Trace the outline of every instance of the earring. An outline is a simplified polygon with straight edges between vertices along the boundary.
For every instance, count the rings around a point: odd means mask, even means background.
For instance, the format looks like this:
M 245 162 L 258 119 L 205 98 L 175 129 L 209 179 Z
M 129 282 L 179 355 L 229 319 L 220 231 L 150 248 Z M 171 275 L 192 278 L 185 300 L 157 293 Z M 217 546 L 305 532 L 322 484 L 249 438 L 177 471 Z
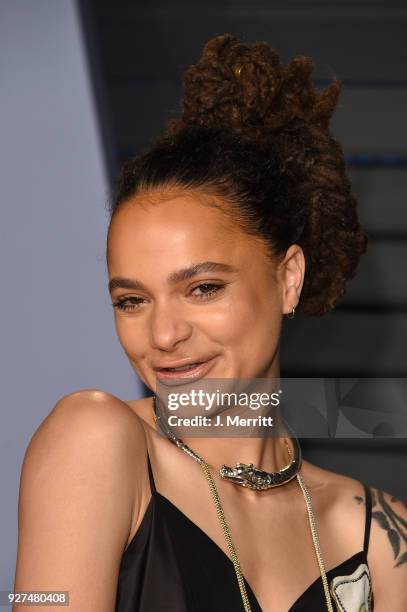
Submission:
M 295 307 L 292 308 L 292 312 L 291 314 L 287 314 L 286 317 L 290 319 L 294 318 L 295 314 Z

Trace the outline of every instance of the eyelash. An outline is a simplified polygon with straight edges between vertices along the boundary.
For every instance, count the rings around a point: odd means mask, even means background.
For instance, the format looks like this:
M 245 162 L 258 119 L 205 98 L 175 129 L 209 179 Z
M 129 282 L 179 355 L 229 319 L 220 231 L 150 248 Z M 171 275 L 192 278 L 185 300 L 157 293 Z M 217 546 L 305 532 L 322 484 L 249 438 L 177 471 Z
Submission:
M 143 298 L 131 297 L 127 298 L 118 299 L 115 303 L 112 304 L 115 309 L 122 311 L 133 311 L 138 309 L 140 302 Z M 192 292 L 193 290 L 200 289 L 203 287 L 209 287 L 212 289 L 206 293 L 196 296 L 200 300 L 204 300 L 209 299 L 213 296 L 217 294 L 227 285 L 223 284 L 203 283 L 193 288 Z M 140 300 L 138 303 L 130 305 L 126 304 L 130 300 Z

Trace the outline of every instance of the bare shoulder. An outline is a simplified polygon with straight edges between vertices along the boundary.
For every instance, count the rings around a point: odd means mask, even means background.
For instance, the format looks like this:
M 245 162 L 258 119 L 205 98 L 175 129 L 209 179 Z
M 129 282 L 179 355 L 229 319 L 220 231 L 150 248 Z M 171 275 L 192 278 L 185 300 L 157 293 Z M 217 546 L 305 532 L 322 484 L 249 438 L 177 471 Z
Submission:
M 144 432 L 139 419 L 125 402 L 108 393 L 93 388 L 69 394 L 60 399 L 34 433 L 25 452 L 21 473 L 18 512 L 18 525 L 19 531 L 15 589 L 39 590 L 45 583 L 49 590 L 69 590 L 72 603 L 69 608 L 75 611 L 99 610 L 105 612 L 113 609 L 117 586 L 118 567 L 145 487 L 135 468 L 145 460 L 146 444 Z
M 363 483 L 357 479 L 344 474 L 325 469 L 308 462 L 304 462 L 304 480 L 310 491 L 317 515 L 321 522 L 321 529 L 324 529 L 325 541 L 329 540 L 338 555 L 337 563 L 347 558 L 363 549 L 366 514 L 365 491 Z
M 30 467 L 35 468 L 42 462 L 49 462 L 54 454 L 59 456 L 64 448 L 65 455 L 76 457 L 90 452 L 101 460 L 122 461 L 132 458 L 137 462 L 146 453 L 146 442 L 143 427 L 137 414 L 124 402 L 112 394 L 96 389 L 84 389 L 62 397 L 55 405 L 33 434 L 26 450 L 23 463 L 23 474 L 26 475 Z M 62 463 L 61 470 L 65 467 Z
M 390 609 L 396 612 L 402 612 L 407 610 L 407 505 L 400 499 L 388 492 L 371 486 L 372 508 L 372 520 L 369 547 L 368 562 L 371 573 L 375 600 L 375 612 L 384 612 Z
M 129 433 L 133 433 L 142 437 L 143 430 L 141 426 L 140 420 L 128 404 L 110 393 L 96 389 L 84 389 L 64 396 L 58 401 L 47 416 L 42 422 L 35 432 L 32 439 L 42 435 L 51 428 L 64 424 L 74 430 L 83 431 L 83 427 L 92 422 L 93 426 L 100 430 L 113 427 L 115 432 L 120 429 L 126 430 L 128 426 L 132 426 Z M 89 430 L 86 427 L 85 432 L 90 433 L 96 429 Z
M 333 513 L 340 513 L 342 517 L 350 518 L 355 515 L 355 508 L 358 515 L 365 517 L 365 511 L 363 508 L 365 504 L 365 491 L 363 483 L 359 480 L 347 475 L 322 468 L 314 464 L 304 461 L 305 467 L 304 472 L 304 476 L 310 484 L 311 491 L 315 491 L 316 496 L 320 498 L 322 504 Z
M 371 521 L 367 557 L 374 596 L 375 612 L 386 612 L 390 609 L 394 612 L 404 612 L 407 608 L 407 505 L 400 499 L 388 492 L 375 487 L 366 485 L 371 499 Z M 319 498 L 321 506 L 329 509 L 330 525 L 346 525 L 346 532 L 343 537 L 357 538 L 360 542 L 360 532 L 364 533 L 367 505 L 366 491 L 362 482 L 349 476 L 323 469 L 305 461 L 305 472 L 315 491 L 315 497 Z

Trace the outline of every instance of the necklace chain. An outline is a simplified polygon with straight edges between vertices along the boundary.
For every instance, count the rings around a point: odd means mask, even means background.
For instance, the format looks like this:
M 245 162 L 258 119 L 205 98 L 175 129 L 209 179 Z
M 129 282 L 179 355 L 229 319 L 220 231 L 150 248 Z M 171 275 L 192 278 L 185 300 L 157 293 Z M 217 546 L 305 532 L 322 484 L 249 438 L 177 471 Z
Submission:
M 217 488 L 208 464 L 194 451 L 180 439 L 175 436 L 171 430 L 165 427 L 165 432 L 172 442 L 198 462 L 201 467 L 208 482 L 211 495 L 213 499 L 223 534 L 226 541 L 231 559 L 233 563 L 240 591 L 245 612 L 251 612 L 251 608 L 242 571 L 236 550 L 232 540 L 230 529 L 226 519 Z M 310 528 L 314 547 L 321 575 L 328 612 L 334 612 L 333 608 L 324 564 L 321 552 L 315 517 L 312 507 L 312 502 L 310 494 L 301 475 L 297 472 L 296 477 L 304 497 L 306 504 Z M 156 399 L 154 394 L 153 399 L 154 415 L 156 422 L 158 421 L 156 405 Z M 286 440 L 285 442 L 290 457 L 292 453 Z M 159 426 L 163 427 L 161 420 Z

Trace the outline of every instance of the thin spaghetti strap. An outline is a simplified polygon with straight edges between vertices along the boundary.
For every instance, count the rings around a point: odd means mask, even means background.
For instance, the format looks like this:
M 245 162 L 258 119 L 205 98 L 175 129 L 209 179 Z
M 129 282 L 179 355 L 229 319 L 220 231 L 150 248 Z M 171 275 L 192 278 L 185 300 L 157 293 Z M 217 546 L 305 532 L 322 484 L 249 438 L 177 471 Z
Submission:
M 151 491 L 152 493 L 156 491 L 156 488 L 153 475 L 152 469 L 148 452 L 147 453 L 147 459 L 149 476 L 150 484 Z
M 364 540 L 363 549 L 366 555 L 368 551 L 370 531 L 371 524 L 372 506 L 372 500 L 370 487 L 363 483 L 365 494 L 366 513 L 365 526 Z

